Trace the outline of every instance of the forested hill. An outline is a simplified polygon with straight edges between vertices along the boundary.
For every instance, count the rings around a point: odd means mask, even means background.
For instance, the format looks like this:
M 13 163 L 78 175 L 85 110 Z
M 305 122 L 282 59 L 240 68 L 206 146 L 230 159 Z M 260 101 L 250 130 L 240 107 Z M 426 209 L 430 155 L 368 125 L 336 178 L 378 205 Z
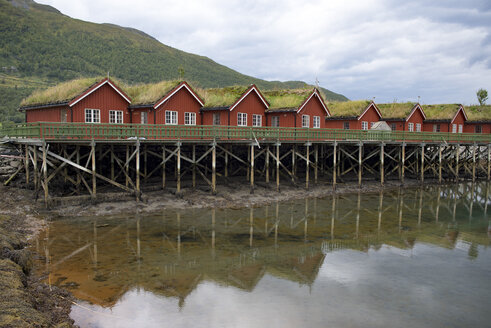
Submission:
M 304 86 L 305 82 L 295 81 L 285 82 L 267 81 L 244 75 L 203 56 L 187 53 L 165 45 L 143 32 L 110 24 L 97 24 L 74 19 L 64 15 L 52 7 L 38 4 L 31 0 L 0 0 L 0 120 L 20 121 L 22 117 L 16 112 L 21 99 L 35 89 L 78 77 L 110 74 L 126 82 L 151 82 L 182 77 L 200 87 L 219 87 L 231 85 L 256 83 L 262 89 L 283 88 L 292 88 Z M 328 100 L 347 100 L 345 96 L 323 89 Z

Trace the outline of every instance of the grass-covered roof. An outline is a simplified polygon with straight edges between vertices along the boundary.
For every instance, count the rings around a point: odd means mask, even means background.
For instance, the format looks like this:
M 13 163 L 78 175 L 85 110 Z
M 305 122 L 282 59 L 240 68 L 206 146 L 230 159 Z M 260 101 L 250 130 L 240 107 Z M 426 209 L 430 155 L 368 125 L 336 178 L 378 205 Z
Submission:
M 451 120 L 455 115 L 460 107 L 460 104 L 437 104 L 433 105 L 423 105 L 422 107 L 428 120 Z
M 162 81 L 157 83 L 139 84 L 134 85 L 126 87 L 125 90 L 128 95 L 132 101 L 132 105 L 152 105 L 154 104 L 182 82 L 175 80 L 173 81 Z
M 487 105 L 481 106 L 477 105 L 474 105 L 470 106 L 466 106 L 465 109 L 467 116 L 469 121 L 491 121 L 491 105 Z
M 416 104 L 417 103 L 406 102 L 404 103 L 396 103 L 376 104 L 379 109 L 381 113 L 383 118 L 398 118 L 403 119 L 407 118 L 413 109 Z
M 247 90 L 250 86 L 229 86 L 231 87 L 217 88 L 203 89 L 199 90 L 205 103 L 205 107 L 219 107 L 230 106 L 234 104 Z
M 309 96 L 313 90 L 310 88 L 303 88 L 299 89 L 275 90 L 266 91 L 262 93 L 270 104 L 270 110 L 275 110 L 282 109 L 293 108 L 297 109 Z
M 355 100 L 357 101 L 337 102 L 329 102 L 327 105 L 331 114 L 331 117 L 356 117 L 363 113 L 363 112 L 372 101 L 366 100 Z
M 21 102 L 21 107 L 49 104 L 61 103 L 70 101 L 75 98 L 96 83 L 104 79 L 103 77 L 93 77 L 91 78 L 81 78 L 61 83 L 43 90 L 39 90 L 35 91 Z

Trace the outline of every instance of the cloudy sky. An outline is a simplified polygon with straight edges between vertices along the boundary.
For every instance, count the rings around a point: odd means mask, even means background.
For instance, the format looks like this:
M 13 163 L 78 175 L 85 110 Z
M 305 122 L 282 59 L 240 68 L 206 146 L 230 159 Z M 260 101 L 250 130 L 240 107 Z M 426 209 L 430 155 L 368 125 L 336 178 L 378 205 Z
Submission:
M 167 45 L 189 52 L 205 56 L 245 74 L 268 80 L 302 80 L 313 84 L 317 78 L 322 86 L 353 99 L 373 99 L 378 102 L 395 101 L 417 101 L 419 96 L 422 103 L 452 102 L 470 104 L 477 102 L 475 94 L 478 88 L 491 89 L 491 2 L 487 0 L 435 0 L 431 1 L 417 0 L 403 2 L 396 0 L 303 0 L 264 0 L 254 1 L 232 0 L 181 0 L 177 1 L 159 0 L 38 0 L 38 2 L 51 5 L 71 17 L 99 23 L 111 23 L 140 29 Z

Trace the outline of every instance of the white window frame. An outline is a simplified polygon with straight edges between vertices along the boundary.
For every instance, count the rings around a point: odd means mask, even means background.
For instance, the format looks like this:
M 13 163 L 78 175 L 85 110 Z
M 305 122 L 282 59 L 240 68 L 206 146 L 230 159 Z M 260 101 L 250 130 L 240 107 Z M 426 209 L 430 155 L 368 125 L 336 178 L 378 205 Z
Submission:
M 144 111 L 140 112 L 140 124 L 148 124 L 148 113 L 147 111 Z
M 414 123 L 408 123 L 408 131 L 410 132 L 414 132 Z
M 361 126 L 362 130 L 368 130 L 368 122 L 366 121 L 362 121 L 362 122 Z
M 166 110 L 165 113 L 165 124 L 168 125 L 177 125 L 178 123 L 178 112 L 176 111 Z
M 109 110 L 109 123 L 114 124 L 123 124 L 123 111 L 117 110 Z
M 280 116 L 272 116 L 271 119 L 271 127 L 280 127 Z
M 262 125 L 262 115 L 254 114 L 252 116 L 252 126 L 257 127 L 261 127 Z
M 459 124 L 458 127 L 458 133 L 463 133 L 463 124 Z
M 422 126 L 421 123 L 416 123 L 416 132 L 421 132 L 421 130 Z
M 86 108 L 85 111 L 85 123 L 100 123 L 100 109 L 90 109 Z M 89 113 L 89 116 L 88 115 Z M 89 118 L 89 121 L 88 119 Z
M 185 112 L 184 119 L 184 124 L 187 125 L 196 125 L 196 113 L 194 112 Z
M 343 129 L 346 130 L 350 130 L 350 122 L 343 122 Z
M 439 132 L 441 131 L 441 127 L 440 124 L 434 124 L 433 127 L 433 132 Z
M 452 133 L 457 133 L 457 124 L 452 124 Z
M 213 113 L 213 118 L 212 125 L 217 125 L 215 126 L 221 125 L 221 113 Z
M 310 116 L 308 115 L 302 115 L 302 128 L 309 128 L 310 126 Z
M 313 116 L 313 128 L 320 128 L 320 116 Z
M 242 113 L 238 112 L 237 115 L 237 126 L 247 126 L 247 113 Z

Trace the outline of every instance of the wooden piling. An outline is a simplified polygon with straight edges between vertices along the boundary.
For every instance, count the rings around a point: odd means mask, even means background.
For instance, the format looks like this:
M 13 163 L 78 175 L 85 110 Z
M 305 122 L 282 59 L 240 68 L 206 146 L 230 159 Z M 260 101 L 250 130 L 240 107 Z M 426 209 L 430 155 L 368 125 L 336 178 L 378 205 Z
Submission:
M 382 187 L 384 184 L 384 143 L 381 143 L 380 146 L 380 180 Z
M 296 163 L 296 158 L 295 160 L 296 154 L 296 148 L 294 144 L 292 147 L 292 174 L 291 179 L 292 177 L 292 182 L 295 183 Z
M 126 145 L 126 149 L 125 166 L 124 168 L 125 172 L 125 178 L 126 176 L 125 182 L 125 186 L 128 187 L 129 185 L 129 162 L 128 164 L 129 158 L 129 145 Z
M 338 143 L 334 142 L 333 147 L 333 178 L 332 182 L 333 186 L 333 190 L 337 189 L 336 188 L 336 179 L 337 161 L 337 144 Z
M 491 179 L 491 145 L 488 145 L 487 163 L 487 180 L 490 181 Z
M 147 167 L 148 159 L 147 146 L 148 145 L 144 144 L 144 161 L 143 166 L 144 164 L 144 172 L 143 174 L 145 183 L 147 181 L 148 171 L 148 165 Z
M 140 198 L 141 191 L 140 188 L 140 143 L 139 139 L 137 139 L 136 146 L 136 157 L 135 155 L 136 162 L 135 167 L 136 165 L 136 183 L 135 187 L 136 191 L 136 196 L 137 202 Z
M 25 150 L 25 154 L 24 167 L 25 171 L 26 185 L 30 184 L 29 183 L 29 147 L 26 143 Z
M 266 147 L 265 157 L 266 155 L 265 164 L 265 177 L 266 183 L 269 183 L 270 177 L 269 159 L 269 146 Z
M 253 194 L 254 192 L 254 169 L 255 171 L 254 162 L 255 157 L 254 152 L 254 144 L 251 144 L 250 147 L 250 193 Z
M 472 180 L 473 184 L 475 182 L 476 174 L 476 144 L 472 145 L 472 176 Z
M 166 185 L 166 149 L 164 144 L 162 147 L 162 162 L 161 166 L 162 172 L 162 189 L 165 189 Z
M 115 174 L 114 159 L 115 155 L 114 154 L 114 145 L 111 145 L 110 148 L 110 168 L 111 180 L 115 181 Z
M 314 184 L 317 184 L 318 182 L 318 175 L 319 157 L 318 144 L 315 144 L 314 149 L 314 158 L 315 162 L 314 171 Z
M 363 164 L 362 159 L 363 145 L 360 141 L 358 149 L 358 185 L 360 189 L 362 185 L 362 168 Z
M 438 174 L 438 178 L 440 185 L 442 182 L 442 150 L 443 146 L 441 143 L 439 146 L 439 151 Z
M 213 147 L 212 150 L 212 194 L 216 195 L 216 145 L 214 144 L 211 146 Z
M 92 196 L 91 194 L 93 201 L 96 197 L 96 144 L 93 138 L 91 141 L 91 149 L 92 159 L 91 157 L 92 165 Z
M 276 186 L 277 192 L 280 192 L 280 146 L 279 142 L 276 146 Z
M 181 146 L 180 141 L 177 145 L 177 158 L 176 168 L 177 170 L 176 175 L 177 181 L 176 192 L 178 195 L 181 191 Z
M 421 144 L 421 163 L 420 178 L 420 182 L 423 183 L 424 183 L 424 179 L 425 163 L 425 144 Z
M 33 163 L 33 168 L 34 178 L 35 190 L 37 191 L 39 187 L 39 177 L 37 161 L 38 162 L 37 146 L 35 145 L 33 148 L 33 158 L 34 156 Z M 489 160 L 489 157 L 488 158 Z M 489 164 L 489 161 L 488 162 Z M 489 170 L 488 171 L 489 173 Z M 489 177 L 489 174 L 488 175 Z M 489 181 L 489 178 L 488 179 Z
M 224 157 L 224 176 L 227 177 L 228 177 L 228 153 L 229 152 L 225 152 Z M 224 148 L 228 151 L 228 146 L 227 146 Z
M 47 160 L 47 146 L 45 141 L 43 139 L 42 150 L 42 161 L 43 179 L 44 181 L 43 186 L 44 191 L 45 207 L 48 208 L 49 206 L 49 197 L 48 182 L 47 169 L 48 165 Z
M 401 180 L 401 184 L 404 184 L 405 176 L 405 152 L 406 144 L 404 143 L 402 143 L 401 148 L 401 157 L 402 155 L 401 162 L 401 174 L 400 178 Z
M 194 190 L 196 187 L 196 145 L 193 144 L 192 149 L 192 186 Z M 213 176 L 215 173 L 216 172 L 213 172 Z M 215 151 L 214 149 L 213 151 Z
M 309 173 L 310 169 L 309 166 L 310 162 L 309 164 L 310 145 L 308 142 L 306 145 L 306 183 L 306 188 L 308 191 L 309 187 Z
M 455 163 L 456 161 L 455 168 L 455 181 L 458 182 L 459 180 L 459 166 L 460 148 L 460 144 L 458 144 L 456 145 L 455 156 Z

